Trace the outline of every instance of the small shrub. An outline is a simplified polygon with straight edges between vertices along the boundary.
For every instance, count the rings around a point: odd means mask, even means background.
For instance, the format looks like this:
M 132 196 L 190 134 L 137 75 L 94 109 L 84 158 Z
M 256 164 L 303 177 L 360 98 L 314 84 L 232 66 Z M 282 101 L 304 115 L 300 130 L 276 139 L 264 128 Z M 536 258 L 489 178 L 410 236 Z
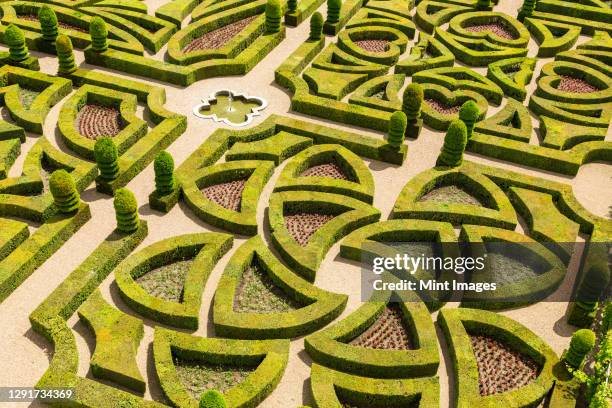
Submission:
M 227 403 L 226 405 L 225 399 L 221 393 L 216 390 L 207 390 L 202 396 L 199 403 L 199 408 L 227 408 Z
M 342 0 L 327 0 L 327 22 L 330 24 L 335 24 L 339 22 L 340 12 L 342 4 Z
M 58 20 L 56 15 L 53 9 L 47 5 L 43 5 L 39 10 L 38 17 L 41 27 L 42 38 L 46 41 L 50 42 L 54 42 L 58 36 Z
M 596 338 L 595 333 L 589 329 L 580 329 L 573 334 L 571 339 L 569 348 L 564 355 L 564 361 L 572 367 L 575 368 L 579 368 L 582 364 L 587 354 L 591 351 L 595 344 Z
M 310 20 L 310 34 L 309 39 L 312 40 L 317 41 L 321 39 L 322 35 L 323 23 L 324 23 L 322 14 L 319 12 L 315 12 L 312 16 Z
M 54 203 L 61 213 L 70 213 L 75 211 L 79 208 L 80 198 L 73 177 L 65 170 L 61 169 L 53 172 L 49 180 L 49 187 L 54 200 Z
M 29 51 L 26 44 L 24 35 L 21 29 L 13 24 L 10 24 L 5 32 L 4 39 L 9 48 L 9 57 L 10 61 L 15 62 L 22 62 L 28 59 L 29 55 Z
M 281 26 L 281 16 L 282 12 L 280 2 L 279 0 L 268 0 L 266 6 L 265 13 L 265 17 L 266 33 L 279 33 Z
M 112 181 L 116 179 L 119 173 L 118 156 L 118 152 L 116 146 L 111 137 L 102 137 L 97 140 L 94 146 L 94 157 L 99 169 L 101 178 L 106 181 Z
M 463 155 L 467 142 L 467 130 L 465 124 L 460 120 L 455 120 L 451 122 L 445 137 L 441 153 L 438 158 L 436 165 L 441 166 L 455 167 L 461 165 L 463 159 Z
M 297 0 L 288 0 L 287 4 L 288 6 L 288 11 L 292 13 L 296 11 L 297 9 Z
M 487 10 L 491 8 L 491 0 L 478 0 L 477 3 L 476 8 L 479 10 Z
M 421 109 L 424 98 L 424 94 L 423 89 L 421 85 L 417 83 L 410 83 L 403 92 L 402 111 L 406 114 L 407 120 L 413 122 L 420 118 L 421 114 Z
M 138 214 L 138 205 L 134 194 L 129 190 L 125 188 L 121 188 L 115 192 L 113 204 L 115 209 L 118 230 L 125 233 L 130 233 L 135 231 L 139 228 L 140 222 Z
M 461 107 L 459 114 L 459 118 L 463 121 L 466 126 L 467 130 L 467 136 L 468 140 L 472 138 L 473 131 L 475 124 L 478 119 L 479 115 L 479 110 L 477 104 L 472 100 L 467 100 Z
M 108 48 L 108 31 L 105 21 L 100 17 L 93 17 L 90 23 L 89 30 L 91 38 L 92 44 L 91 44 L 93 51 L 100 53 L 106 51 Z
M 172 156 L 167 151 L 161 151 L 156 157 L 154 163 L 155 180 L 156 190 L 160 195 L 166 195 L 174 191 L 175 187 L 174 168 L 174 162 Z
M 535 9 L 537 5 L 537 0 L 524 0 L 523 4 L 519 11 L 517 19 L 522 22 L 524 21 L 524 18 L 532 16 Z
M 388 137 L 388 143 L 395 148 L 399 149 L 404 141 L 407 124 L 407 119 L 405 114 L 401 111 L 395 111 L 392 115 L 389 122 Z
M 68 75 L 76 71 L 77 69 L 72 43 L 69 37 L 65 35 L 58 35 L 56 42 L 56 50 L 58 58 L 59 64 L 58 73 L 61 75 Z

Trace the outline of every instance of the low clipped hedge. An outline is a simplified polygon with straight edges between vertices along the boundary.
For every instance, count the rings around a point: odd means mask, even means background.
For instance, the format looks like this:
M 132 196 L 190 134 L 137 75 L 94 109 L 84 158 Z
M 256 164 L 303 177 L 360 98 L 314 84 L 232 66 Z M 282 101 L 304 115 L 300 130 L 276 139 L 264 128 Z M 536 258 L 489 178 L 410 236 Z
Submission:
M 524 18 L 524 24 L 529 30 L 535 38 L 539 46 L 537 56 L 545 58 L 555 57 L 557 53 L 571 49 L 577 41 L 581 31 L 580 27 L 570 24 L 542 20 L 535 18 Z
M 532 76 L 537 62 L 535 58 L 519 57 L 515 58 L 506 59 L 494 62 L 488 65 L 487 77 L 502 89 L 505 95 L 520 101 L 524 101 L 527 96 L 526 86 L 531 82 Z M 509 74 L 513 74 L 512 78 Z
M 509 98 L 503 108 L 494 115 L 476 123 L 474 130 L 475 132 L 518 141 L 528 143 L 531 137 L 533 128 L 530 115 L 528 109 L 517 100 Z
M 612 102 L 612 88 L 609 83 L 609 77 L 603 73 L 595 69 L 579 64 L 562 61 L 556 61 L 546 64 L 542 68 L 535 95 L 558 102 L 562 102 L 572 104 L 600 104 Z M 586 93 L 581 93 L 562 91 L 556 88 L 561 80 L 562 76 L 567 76 L 581 79 L 598 89 L 598 91 Z
M 430 99 L 435 100 L 447 106 L 460 106 L 469 100 L 474 100 L 478 106 L 480 112 L 479 119 L 485 118 L 488 108 L 488 102 L 483 96 L 476 92 L 468 90 L 461 90 L 451 91 L 443 86 L 429 83 L 423 84 L 425 99 Z M 458 119 L 458 114 L 447 114 L 440 112 L 435 109 L 426 101 L 422 105 L 422 117 L 425 124 L 436 130 L 446 131 L 452 121 Z
M 453 53 L 443 44 L 435 38 L 425 33 L 419 32 L 419 36 L 418 41 L 410 51 L 410 55 L 399 61 L 394 70 L 395 73 L 401 73 L 407 75 L 412 75 L 416 73 L 430 69 L 444 67 L 451 67 L 454 65 L 455 57 Z

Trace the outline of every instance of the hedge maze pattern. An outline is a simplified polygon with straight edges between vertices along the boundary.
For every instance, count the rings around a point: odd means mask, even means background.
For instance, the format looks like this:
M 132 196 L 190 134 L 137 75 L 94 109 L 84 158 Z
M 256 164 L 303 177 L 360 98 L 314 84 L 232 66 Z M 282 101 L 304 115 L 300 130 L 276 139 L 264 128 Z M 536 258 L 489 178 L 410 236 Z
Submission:
M 111 197 L 152 164 L 156 175 L 148 203 L 161 219 L 172 211 L 182 211 L 204 226 L 201 231 L 149 242 L 148 224 L 131 211 L 120 215 L 135 231 L 114 230 L 30 315 L 31 327 L 53 344 L 53 355 L 37 388 L 74 387 L 71 405 L 89 407 L 199 407 L 205 391 L 217 389 L 231 408 L 261 407 L 287 377 L 297 349 L 311 372 L 304 402 L 320 408 L 441 407 L 440 350 L 442 346 L 456 407 L 574 407 L 577 398 L 566 390 L 577 387 L 552 347 L 525 326 L 498 311 L 533 306 L 555 293 L 566 279 L 577 237 L 599 244 L 612 240 L 612 221 L 589 213 L 575 198 L 571 185 L 534 174 L 541 170 L 570 179 L 588 162 L 611 162 L 612 148 L 608 136 L 612 112 L 612 10 L 605 1 L 538 0 L 535 9 L 508 15 L 474 0 L 343 0 L 257 1 L 172 0 L 151 11 L 139 0 L 1 1 L 0 38 L 11 50 L 0 53 L 0 104 L 7 113 L 0 122 L 0 304 L 91 218 L 90 207 L 78 196 L 95 183 L 95 190 Z M 175 167 L 172 157 L 159 155 L 189 129 L 187 116 L 166 109 L 166 85 L 187 87 L 212 77 L 246 74 L 277 47 L 287 45 L 287 27 L 305 26 L 312 15 L 310 36 L 275 69 L 275 84 L 290 93 L 291 113 L 271 115 L 243 131 L 220 126 Z M 359 262 L 370 247 L 388 255 L 391 243 L 409 243 L 413 252 L 432 253 L 442 242 L 445 256 L 460 257 L 462 244 L 469 243 L 489 254 L 492 267 L 464 277 L 469 284 L 494 279 L 501 284 L 494 293 L 427 293 L 397 303 L 392 292 L 383 292 L 353 307 L 343 289 L 318 287 L 326 262 Z M 465 153 L 447 136 L 445 147 L 457 166 L 438 166 L 421 171 L 405 183 L 387 215 L 375 206 L 377 193 L 386 188 L 383 170 L 417 160 L 403 139 L 424 139 L 421 127 L 441 133 L 458 126 L 464 129 Z M 570 302 L 566 321 L 581 328 L 596 322 L 610 270 L 597 264 L 597 244 L 587 246 L 572 291 L 586 301 Z M 76 317 L 95 340 L 88 377 L 80 375 L 77 335 L 67 321 Z M 538 260 L 538 267 L 494 251 L 489 242 L 513 243 L 525 257 Z M 419 84 L 424 98 L 417 114 L 406 108 L 406 85 Z M 41 72 L 39 59 L 31 54 L 60 54 L 59 75 Z M 74 66 L 73 53 L 61 54 L 65 35 L 91 69 Z M 212 298 L 202 299 L 211 277 L 220 276 Z M 109 280 L 118 296 L 112 299 L 103 294 L 102 283 Z M 61 170 L 70 175 L 60 187 L 49 180 Z M 145 347 L 152 352 L 144 370 L 137 357 Z M 384 138 L 342 124 L 386 133 Z M 442 281 L 452 278 L 442 269 L 433 277 Z M 145 328 L 152 329 L 154 339 L 146 344 Z M 48 120 L 49 111 L 57 110 L 57 124 Z M 205 301 L 212 305 L 208 316 L 201 314 Z M 161 395 L 147 394 L 156 382 Z M 24 155 L 21 148 L 35 137 L 35 141 Z M 538 45 L 535 54 L 528 51 L 530 41 Z M 23 162 L 21 175 L 12 167 Z M 429 277 L 419 270 L 413 279 Z

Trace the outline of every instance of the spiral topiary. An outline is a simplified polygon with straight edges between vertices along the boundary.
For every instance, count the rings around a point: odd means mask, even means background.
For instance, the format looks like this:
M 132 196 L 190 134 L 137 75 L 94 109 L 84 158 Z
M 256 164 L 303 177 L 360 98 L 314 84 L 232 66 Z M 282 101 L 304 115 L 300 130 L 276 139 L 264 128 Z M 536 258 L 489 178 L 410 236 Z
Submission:
M 58 20 L 56 15 L 53 9 L 47 5 L 43 5 L 39 10 L 38 14 L 38 18 L 41 26 L 41 30 L 42 38 L 46 41 L 50 42 L 54 42 L 58 36 Z
M 287 4 L 288 8 L 288 11 L 291 13 L 295 12 L 297 9 L 298 0 L 288 0 Z
M 392 114 L 389 122 L 388 133 L 388 144 L 395 148 L 399 149 L 404 141 L 407 124 L 407 119 L 405 114 L 401 111 L 397 111 Z
M 49 188 L 53 197 L 55 206 L 58 208 L 61 213 L 70 213 L 75 211 L 79 208 L 80 198 L 79 194 L 72 176 L 64 168 L 53 172 L 50 177 L 49 182 Z
M 442 166 L 455 167 L 461 165 L 463 159 L 463 155 L 467 142 L 467 130 L 465 124 L 459 119 L 452 121 L 447 131 L 442 149 L 437 161 L 436 166 Z
M 327 0 L 327 22 L 330 24 L 335 24 L 339 22 L 340 12 L 342 4 L 342 0 Z
M 267 33 L 279 33 L 281 26 L 281 16 L 282 12 L 281 5 L 279 0 L 268 0 L 266 4 L 265 15 L 265 24 Z
M 523 4 L 519 10 L 519 12 L 517 18 L 519 21 L 523 22 L 525 17 L 531 17 L 533 14 L 533 12 L 537 6 L 537 0 L 524 0 Z
M 27 60 L 29 57 L 29 51 L 25 41 L 25 37 L 21 29 L 13 24 L 10 24 L 7 28 L 4 35 L 4 39 L 5 43 L 9 46 L 9 57 L 10 61 L 18 63 Z
M 209 390 L 204 393 L 201 397 L 199 404 L 199 408 L 227 408 L 227 404 L 223 395 L 219 391 L 212 389 L 214 390 Z
M 467 136 L 468 140 L 471 139 L 476 121 L 478 120 L 480 112 L 478 107 L 476 103 L 472 100 L 467 100 L 461 107 L 459 113 L 459 118 L 463 121 L 466 126 L 467 132 Z
M 99 169 L 101 179 L 108 181 L 112 181 L 116 179 L 119 173 L 118 156 L 118 151 L 116 146 L 111 137 L 102 137 L 97 140 L 94 146 L 94 157 Z
M 63 75 L 69 75 L 77 70 L 77 66 L 76 66 L 72 43 L 69 37 L 65 35 L 58 35 L 56 42 L 56 50 L 58 58 L 59 63 L 58 74 Z
M 89 30 L 91 38 L 91 42 L 92 50 L 99 53 L 106 51 L 108 48 L 108 31 L 105 21 L 100 17 L 93 17 L 90 23 Z
M 154 163 L 155 180 L 156 190 L 160 195 L 166 195 L 174 191 L 175 187 L 176 187 L 174 175 L 174 161 L 170 153 L 163 151 L 156 156 Z
M 564 353 L 563 360 L 569 365 L 574 368 L 579 368 L 582 364 L 587 354 L 591 351 L 595 344 L 596 338 L 595 333 L 589 329 L 580 329 L 573 334 L 570 343 L 569 349 Z
M 138 214 L 138 205 L 134 194 L 129 190 L 125 188 L 121 188 L 115 192 L 113 204 L 115 209 L 118 230 L 125 233 L 130 233 L 135 231 L 139 228 L 140 222 Z
M 321 39 L 322 35 L 323 23 L 324 23 L 322 14 L 319 12 L 315 12 L 312 16 L 310 20 L 310 34 L 309 39 L 312 40 L 317 41 Z
M 476 6 L 477 9 L 480 10 L 487 10 L 491 8 L 491 0 L 478 0 Z
M 411 83 L 405 88 L 403 95 L 402 107 L 402 111 L 406 114 L 408 121 L 415 121 L 420 118 L 421 114 L 421 109 L 424 98 L 424 94 L 423 89 L 421 85 L 417 83 Z

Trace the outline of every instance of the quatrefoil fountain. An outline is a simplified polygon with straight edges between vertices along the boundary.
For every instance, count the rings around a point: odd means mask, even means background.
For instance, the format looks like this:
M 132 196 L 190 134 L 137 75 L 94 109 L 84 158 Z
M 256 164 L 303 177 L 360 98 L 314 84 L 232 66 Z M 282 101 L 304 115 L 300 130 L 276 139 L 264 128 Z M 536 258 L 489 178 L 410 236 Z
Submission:
M 250 96 L 227 89 L 223 89 L 213 93 L 207 98 L 202 99 L 203 103 L 194 107 L 193 112 L 195 116 L 205 119 L 209 119 L 236 127 L 245 126 L 251 123 L 255 117 L 260 115 L 263 110 L 267 107 L 268 103 L 266 100 L 260 97 Z

